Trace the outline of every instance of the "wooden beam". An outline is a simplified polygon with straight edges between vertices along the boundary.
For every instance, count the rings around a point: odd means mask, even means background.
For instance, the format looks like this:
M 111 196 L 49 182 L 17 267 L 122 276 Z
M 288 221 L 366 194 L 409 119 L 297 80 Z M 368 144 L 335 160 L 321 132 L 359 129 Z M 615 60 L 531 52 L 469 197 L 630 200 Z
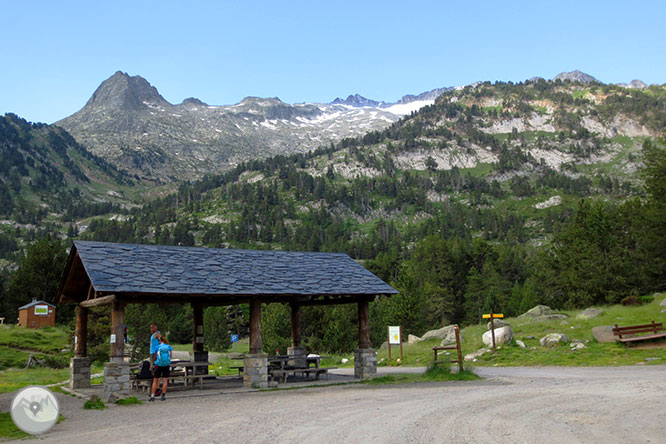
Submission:
M 361 295 L 357 296 L 333 297 L 326 297 L 322 299 L 315 299 L 298 303 L 300 304 L 298 305 L 305 306 L 334 305 L 343 304 L 360 303 L 358 302 L 363 301 L 370 302 L 374 300 L 374 296 Z
M 91 300 L 84 301 L 79 303 L 79 306 L 86 308 L 88 308 L 103 305 L 111 304 L 117 301 L 116 295 L 105 296 L 96 298 Z
M 252 299 L 250 302 L 250 329 L 249 352 L 251 354 L 262 354 L 261 322 L 261 302 L 257 299 Z
M 87 330 L 88 312 L 88 308 L 77 306 L 76 315 L 76 326 L 75 335 L 76 339 L 75 348 L 75 357 L 87 357 Z

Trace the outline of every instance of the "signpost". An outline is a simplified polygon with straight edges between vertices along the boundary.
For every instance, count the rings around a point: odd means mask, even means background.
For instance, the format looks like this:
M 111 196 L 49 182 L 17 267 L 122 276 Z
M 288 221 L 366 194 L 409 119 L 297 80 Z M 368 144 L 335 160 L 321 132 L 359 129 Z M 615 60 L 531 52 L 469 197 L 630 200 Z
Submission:
M 502 314 L 497 314 L 491 313 L 489 314 L 484 314 L 482 315 L 483 319 L 490 319 L 491 328 L 492 346 L 494 352 L 495 350 L 495 345 L 494 324 L 494 319 L 500 319 L 504 317 L 504 315 Z
M 230 339 L 231 343 L 232 341 L 233 352 L 235 353 L 236 342 L 238 342 L 239 338 L 238 334 L 231 334 Z
M 402 361 L 403 355 L 401 326 L 387 326 L 388 338 L 388 355 L 389 361 L 391 358 L 391 344 L 400 344 L 400 358 Z

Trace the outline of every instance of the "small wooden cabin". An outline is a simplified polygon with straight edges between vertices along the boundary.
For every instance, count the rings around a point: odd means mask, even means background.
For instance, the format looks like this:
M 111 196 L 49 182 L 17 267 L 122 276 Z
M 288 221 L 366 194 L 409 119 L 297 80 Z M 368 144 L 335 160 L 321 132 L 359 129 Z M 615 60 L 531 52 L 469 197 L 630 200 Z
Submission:
M 54 305 L 44 301 L 33 300 L 32 302 L 21 307 L 19 307 L 18 318 L 18 325 L 28 328 L 39 328 L 48 326 L 55 327 L 55 322 L 56 308 Z

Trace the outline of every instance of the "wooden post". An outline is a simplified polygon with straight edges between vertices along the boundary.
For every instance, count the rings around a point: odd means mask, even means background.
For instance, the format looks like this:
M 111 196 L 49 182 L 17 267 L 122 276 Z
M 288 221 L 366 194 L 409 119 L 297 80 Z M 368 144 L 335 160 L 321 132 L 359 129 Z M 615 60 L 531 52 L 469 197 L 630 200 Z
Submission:
M 492 342 L 492 346 L 494 353 L 496 350 L 495 340 L 494 327 L 494 318 L 493 313 L 491 310 L 490 317 L 491 330 Z
M 458 356 L 458 360 L 459 370 L 461 373 L 463 370 L 463 358 L 461 348 L 461 344 L 459 330 L 459 326 L 456 324 L 454 327 L 455 334 L 456 340 L 456 347 Z
M 124 305 L 121 301 L 115 300 L 112 305 L 111 320 L 110 357 L 110 362 L 124 362 L 124 327 L 125 323 L 124 318 Z
M 262 350 L 261 327 L 261 302 L 255 298 L 250 301 L 250 335 L 249 354 L 261 354 Z
M 291 325 L 292 347 L 300 347 L 302 338 L 301 335 L 301 306 L 297 304 L 291 304 Z
M 203 311 L 203 307 L 198 304 L 192 304 L 193 314 L 193 352 L 204 352 L 204 340 Z
M 402 333 L 402 328 L 403 327 L 399 326 L 400 345 L 400 358 L 402 361 L 403 357 L 403 347 L 402 342 L 403 344 L 402 338 L 403 340 Z
M 371 347 L 370 335 L 369 314 L 369 304 L 368 300 L 363 299 L 358 302 L 359 335 L 359 349 L 370 349 Z
M 75 343 L 75 357 L 87 357 L 87 332 L 88 310 L 86 307 L 77 306 L 76 316 Z

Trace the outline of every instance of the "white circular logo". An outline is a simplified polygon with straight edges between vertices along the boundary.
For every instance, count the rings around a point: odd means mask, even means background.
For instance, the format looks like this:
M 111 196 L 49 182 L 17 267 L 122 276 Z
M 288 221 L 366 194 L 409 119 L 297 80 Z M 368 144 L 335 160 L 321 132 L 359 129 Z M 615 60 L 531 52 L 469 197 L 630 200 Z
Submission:
M 59 414 L 59 407 L 56 399 L 52 392 L 45 388 L 36 386 L 30 386 L 19 391 L 13 399 L 11 407 L 11 415 L 12 419 L 18 428 L 29 434 L 40 434 L 49 430 L 57 421 Z

